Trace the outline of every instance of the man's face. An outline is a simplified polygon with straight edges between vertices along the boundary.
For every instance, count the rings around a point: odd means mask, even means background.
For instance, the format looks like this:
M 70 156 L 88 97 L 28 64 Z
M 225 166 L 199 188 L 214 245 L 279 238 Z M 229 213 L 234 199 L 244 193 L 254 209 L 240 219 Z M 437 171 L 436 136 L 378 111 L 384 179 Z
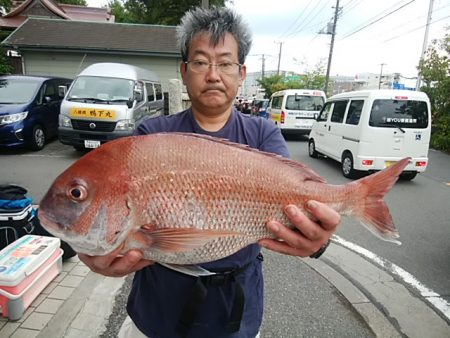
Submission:
M 214 66 L 210 67 L 206 72 L 200 73 L 194 71 L 191 66 L 193 64 L 187 64 L 182 63 L 180 67 L 181 74 L 191 100 L 192 105 L 194 109 L 208 115 L 214 115 L 222 113 L 230 109 L 235 99 L 238 89 L 245 77 L 246 71 L 245 66 L 238 67 L 230 74 L 225 74 Z M 209 33 L 196 34 L 189 47 L 188 61 L 202 61 L 213 64 L 228 63 L 238 63 L 238 45 L 235 39 L 231 34 L 227 33 L 224 38 L 215 46 L 211 45 Z

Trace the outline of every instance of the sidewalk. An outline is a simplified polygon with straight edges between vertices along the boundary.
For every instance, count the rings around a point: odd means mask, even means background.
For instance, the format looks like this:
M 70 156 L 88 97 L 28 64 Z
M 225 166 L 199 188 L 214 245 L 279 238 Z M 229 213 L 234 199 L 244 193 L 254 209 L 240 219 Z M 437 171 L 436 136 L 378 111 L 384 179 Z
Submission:
M 308 273 L 319 274 L 324 284 L 328 283 L 351 303 L 353 311 L 360 315 L 373 332 L 376 337 L 428 337 L 445 338 L 450 337 L 450 325 L 421 299 L 412 293 L 407 288 L 381 269 L 354 253 L 333 243 L 322 258 L 318 260 L 307 259 L 300 260 L 295 264 L 301 264 L 306 278 Z M 126 278 L 107 278 L 91 272 L 79 259 L 75 257 L 63 262 L 63 272 L 39 295 L 20 320 L 12 322 L 0 316 L 0 337 L 23 338 L 80 338 L 98 338 L 105 329 L 114 305 L 115 298 Z M 322 318 L 327 318 L 327 313 L 321 313 Z M 330 313 L 335 309 L 327 308 Z M 336 298 L 337 293 L 333 292 Z

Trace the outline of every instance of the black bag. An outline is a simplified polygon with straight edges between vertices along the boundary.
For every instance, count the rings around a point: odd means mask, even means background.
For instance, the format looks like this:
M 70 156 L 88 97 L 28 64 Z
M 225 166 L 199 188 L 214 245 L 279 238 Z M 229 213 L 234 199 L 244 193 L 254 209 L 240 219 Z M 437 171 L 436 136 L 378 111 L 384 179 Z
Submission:
M 24 235 L 30 234 L 54 237 L 42 227 L 37 216 L 39 211 L 32 206 L 32 199 L 26 196 L 27 192 L 25 188 L 16 185 L 11 184 L 7 185 L 0 185 L 0 250 L 12 243 Z M 63 260 L 72 257 L 77 253 L 66 243 L 61 240 L 61 247 L 64 251 Z

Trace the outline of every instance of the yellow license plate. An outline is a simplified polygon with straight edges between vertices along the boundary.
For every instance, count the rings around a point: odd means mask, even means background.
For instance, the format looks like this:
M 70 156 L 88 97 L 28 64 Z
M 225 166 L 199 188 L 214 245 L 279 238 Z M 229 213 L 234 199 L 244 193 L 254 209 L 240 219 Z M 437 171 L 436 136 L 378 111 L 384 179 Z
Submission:
M 386 167 L 389 167 L 395 164 L 396 163 L 398 162 L 396 161 L 385 161 Z
M 116 112 L 112 110 L 103 109 L 85 108 L 72 108 L 70 111 L 70 116 L 73 117 L 95 118 L 104 119 L 115 119 L 116 117 Z

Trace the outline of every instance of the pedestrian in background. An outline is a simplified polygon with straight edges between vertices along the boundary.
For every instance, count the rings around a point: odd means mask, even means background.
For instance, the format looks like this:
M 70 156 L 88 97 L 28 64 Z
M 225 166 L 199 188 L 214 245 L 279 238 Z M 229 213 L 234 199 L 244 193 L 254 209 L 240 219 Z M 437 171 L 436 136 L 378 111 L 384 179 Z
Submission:
M 269 221 L 267 225 L 269 230 L 277 236 L 279 240 L 266 239 L 249 246 L 226 258 L 201 265 L 205 269 L 219 273 L 217 278 L 199 278 L 187 275 L 147 260 L 143 260 L 140 250 L 131 250 L 119 257 L 120 248 L 108 255 L 95 257 L 80 254 L 80 259 L 95 272 L 108 276 L 122 276 L 135 272 L 132 288 L 127 305 L 128 316 L 118 336 L 132 338 L 141 337 L 162 338 L 185 337 L 208 338 L 230 337 L 239 338 L 253 338 L 258 336 L 263 314 L 263 291 L 262 258 L 259 245 L 278 252 L 302 257 L 317 256 L 323 252 L 341 218 L 335 211 L 319 202 L 309 201 L 306 207 L 316 221 L 309 220 L 295 205 L 286 206 L 286 215 L 298 231 L 291 230 L 276 221 Z M 288 149 L 279 129 L 271 121 L 239 113 L 234 107 L 236 95 L 246 76 L 245 59 L 251 47 L 251 33 L 239 15 L 227 8 L 197 9 L 185 13 L 177 30 L 182 58 L 180 71 L 192 104 L 191 108 L 177 114 L 150 119 L 141 124 L 137 131 L 138 135 L 160 132 L 185 132 L 203 134 L 228 139 L 233 142 L 245 144 L 257 149 L 289 157 Z

